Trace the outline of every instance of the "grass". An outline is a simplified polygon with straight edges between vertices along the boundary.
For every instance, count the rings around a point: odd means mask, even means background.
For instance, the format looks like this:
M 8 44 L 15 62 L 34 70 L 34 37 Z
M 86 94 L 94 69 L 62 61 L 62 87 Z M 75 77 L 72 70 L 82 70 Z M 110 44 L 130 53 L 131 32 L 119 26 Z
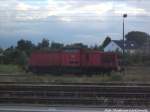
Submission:
M 0 73 L 3 74 L 10 74 L 19 73 L 23 71 L 24 70 L 20 69 L 22 68 L 16 65 L 4 65 L 0 64 Z
M 0 76 L 0 82 L 33 82 L 50 83 L 93 83 L 110 82 L 141 82 L 148 83 L 150 80 L 150 67 L 148 66 L 137 66 L 127 67 L 126 72 L 126 73 L 124 76 L 122 73 L 116 72 L 111 72 L 113 73 L 109 76 L 105 74 L 105 75 L 100 74 L 98 75 L 94 75 L 94 73 L 91 77 L 84 75 L 80 76 L 70 75 L 59 75 L 43 74 L 39 74 L 27 73 L 23 72 L 23 71 L 19 66 L 15 65 L 0 65 L 0 74 L 9 74 L 12 76 Z M 14 76 L 13 78 L 13 74 L 17 74 L 21 76 Z
M 88 76 L 83 76 L 67 75 L 63 75 L 57 76 L 48 74 L 38 75 L 30 73 L 31 74 L 26 74 L 15 77 L 5 77 L 5 76 L 1 78 L 0 77 L 0 82 L 33 82 L 48 83 L 96 83 L 107 82 L 114 81 L 118 81 L 122 80 L 119 78 L 122 76 L 114 75 L 109 76 L 107 75 L 103 75 L 105 76 L 99 75 L 94 75 L 90 77 Z
M 125 76 L 123 76 L 123 80 L 126 81 L 130 82 L 128 81 L 133 82 L 144 82 L 142 83 L 150 82 L 150 66 L 130 66 L 132 67 L 127 67 L 127 69 L 125 73 Z

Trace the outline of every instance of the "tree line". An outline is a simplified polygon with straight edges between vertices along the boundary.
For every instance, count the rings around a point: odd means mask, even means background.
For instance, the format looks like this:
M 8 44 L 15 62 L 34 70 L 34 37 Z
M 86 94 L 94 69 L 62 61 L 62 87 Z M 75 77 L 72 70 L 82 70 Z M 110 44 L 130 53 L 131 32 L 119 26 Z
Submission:
M 59 50 L 65 48 L 80 48 L 89 49 L 93 49 L 102 50 L 99 48 L 101 47 L 97 45 L 90 47 L 82 43 L 77 43 L 66 45 L 62 44 L 64 43 L 52 42 L 50 44 L 49 40 L 44 38 L 43 40 L 36 45 L 29 40 L 26 40 L 22 39 L 18 41 L 16 46 L 11 46 L 4 50 L 5 49 L 0 48 L 0 63 L 3 64 L 16 64 L 22 66 L 26 65 L 27 63 L 27 61 L 29 57 L 33 51 L 40 51 L 38 50 L 44 51 L 55 50 Z
M 78 48 L 91 49 L 104 51 L 102 50 L 108 45 L 111 40 L 111 37 L 107 36 L 103 42 L 101 43 L 103 44 L 92 46 L 90 47 L 82 43 L 77 43 L 65 45 L 63 43 L 53 42 L 49 42 L 49 40 L 48 39 L 44 39 L 36 45 L 29 40 L 26 40 L 22 39 L 18 41 L 16 46 L 11 46 L 4 50 L 5 49 L 0 48 L 0 63 L 3 64 L 17 64 L 23 66 L 27 64 L 28 57 L 30 56 L 33 51 L 40 50 L 58 50 L 64 48 Z M 144 45 L 145 42 L 149 41 L 148 38 L 150 38 L 150 35 L 146 34 L 148 33 L 137 31 L 133 31 L 126 34 L 126 40 L 133 41 L 141 45 Z

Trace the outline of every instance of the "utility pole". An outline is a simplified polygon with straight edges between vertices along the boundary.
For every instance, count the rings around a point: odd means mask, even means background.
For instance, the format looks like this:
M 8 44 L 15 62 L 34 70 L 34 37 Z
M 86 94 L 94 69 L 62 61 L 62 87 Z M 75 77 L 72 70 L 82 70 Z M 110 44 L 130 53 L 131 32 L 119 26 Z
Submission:
M 123 75 L 125 75 L 125 37 L 124 30 L 125 24 L 124 23 L 124 19 L 127 18 L 127 14 L 123 14 L 123 66 L 124 72 L 123 70 Z

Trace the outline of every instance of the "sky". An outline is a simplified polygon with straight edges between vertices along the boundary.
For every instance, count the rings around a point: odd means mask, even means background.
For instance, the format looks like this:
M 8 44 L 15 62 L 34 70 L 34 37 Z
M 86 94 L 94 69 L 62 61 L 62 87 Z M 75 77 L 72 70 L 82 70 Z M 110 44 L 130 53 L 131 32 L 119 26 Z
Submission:
M 122 15 L 126 12 L 128 16 L 125 20 L 125 33 L 132 31 L 143 31 L 149 33 L 150 25 L 150 0 L 0 0 L 0 47 L 6 48 L 12 45 L 16 45 L 16 42 L 21 39 L 30 40 L 35 44 L 39 42 L 44 38 L 48 39 L 51 43 L 53 41 L 66 44 L 77 43 L 81 42 L 90 46 L 102 43 L 106 36 L 110 36 L 114 40 L 118 39 L 122 39 L 122 23 L 123 19 Z

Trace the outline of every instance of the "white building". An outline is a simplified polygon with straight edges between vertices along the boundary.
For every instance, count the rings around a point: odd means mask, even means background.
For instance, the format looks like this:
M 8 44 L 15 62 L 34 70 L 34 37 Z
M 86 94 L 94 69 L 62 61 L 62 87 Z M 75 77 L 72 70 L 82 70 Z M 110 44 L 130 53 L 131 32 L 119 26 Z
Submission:
M 105 52 L 113 52 L 117 51 L 122 52 L 122 48 L 117 44 L 116 43 L 116 42 L 112 40 L 104 49 Z
M 112 40 L 104 49 L 105 52 L 123 52 L 123 41 L 121 40 Z M 138 46 L 135 42 L 131 41 L 125 41 L 125 52 L 128 52 L 132 54 L 136 52 L 138 48 Z

